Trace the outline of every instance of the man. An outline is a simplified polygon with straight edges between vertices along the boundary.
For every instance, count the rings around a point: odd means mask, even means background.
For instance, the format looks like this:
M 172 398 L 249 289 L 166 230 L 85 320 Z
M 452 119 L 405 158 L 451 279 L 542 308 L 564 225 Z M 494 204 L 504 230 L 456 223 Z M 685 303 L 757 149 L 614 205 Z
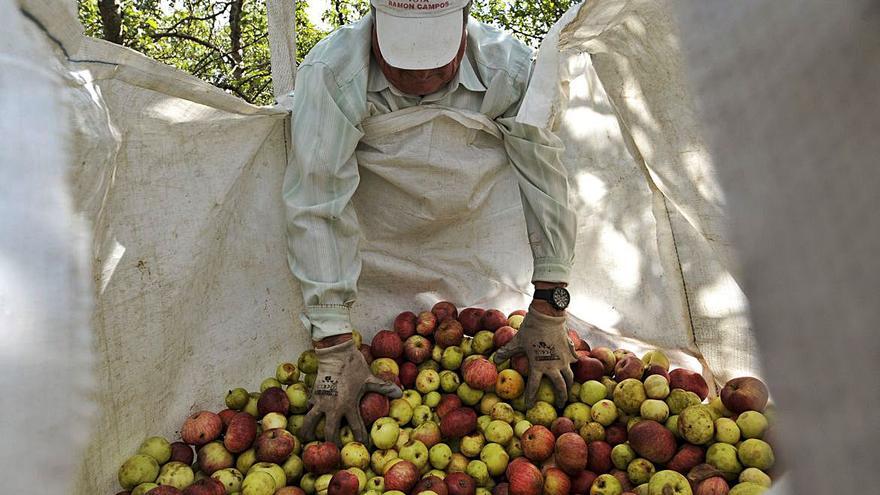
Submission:
M 366 443 L 369 439 L 358 409 L 361 394 L 370 390 L 399 398 L 400 388 L 374 377 L 351 339 L 350 308 L 359 294 L 394 292 L 393 278 L 416 278 L 418 274 L 395 270 L 417 258 L 442 255 L 445 238 L 472 244 L 475 270 L 482 276 L 452 282 L 448 289 L 473 290 L 462 300 L 470 304 L 484 288 L 481 281 L 503 279 L 512 269 L 502 257 L 484 254 L 507 247 L 478 238 L 480 230 L 508 219 L 512 211 L 521 227 L 524 211 L 527 233 L 508 243 L 532 251 L 535 295 L 517 337 L 495 354 L 499 363 L 516 353 L 525 352 L 531 368 L 525 397 L 532 404 L 542 375 L 548 378 L 556 390 L 557 406 L 563 405 L 573 378 L 569 365 L 577 358 L 565 330 L 566 287 L 574 250 L 576 219 L 568 204 L 567 176 L 560 160 L 561 142 L 549 132 L 513 121 L 531 72 L 531 50 L 504 33 L 469 18 L 469 0 L 373 0 L 370 16 L 336 31 L 312 50 L 298 71 L 292 114 L 292 156 L 283 185 L 288 214 L 289 262 L 301 284 L 306 307 L 302 320 L 312 337 L 319 363 L 312 405 L 300 431 L 310 440 L 321 417 L 325 417 L 325 438 L 338 442 L 340 421 L 345 417 L 357 440 Z M 420 281 L 426 291 L 433 291 L 445 274 L 437 273 Z M 366 209 L 380 201 L 385 208 Z M 366 284 L 361 269 L 370 274 Z

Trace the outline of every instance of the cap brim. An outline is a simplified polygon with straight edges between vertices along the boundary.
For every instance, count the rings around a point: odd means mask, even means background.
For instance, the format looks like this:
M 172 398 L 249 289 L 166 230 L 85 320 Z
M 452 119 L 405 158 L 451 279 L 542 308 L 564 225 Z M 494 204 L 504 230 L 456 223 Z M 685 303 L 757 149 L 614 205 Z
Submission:
M 377 9 L 375 19 L 379 48 L 385 61 L 393 67 L 401 69 L 420 70 L 438 68 L 450 63 L 456 56 L 460 47 L 464 25 L 463 10 L 458 10 L 441 16 L 425 18 L 409 17 L 395 17 Z

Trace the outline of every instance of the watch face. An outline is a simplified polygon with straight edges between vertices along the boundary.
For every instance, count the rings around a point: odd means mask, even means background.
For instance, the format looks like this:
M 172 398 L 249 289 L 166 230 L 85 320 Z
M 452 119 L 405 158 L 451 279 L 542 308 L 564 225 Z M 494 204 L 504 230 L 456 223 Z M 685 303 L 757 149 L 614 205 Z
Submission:
M 554 288 L 552 295 L 554 305 L 559 309 L 566 309 L 570 302 L 570 297 L 569 293 L 566 289 L 562 288 Z

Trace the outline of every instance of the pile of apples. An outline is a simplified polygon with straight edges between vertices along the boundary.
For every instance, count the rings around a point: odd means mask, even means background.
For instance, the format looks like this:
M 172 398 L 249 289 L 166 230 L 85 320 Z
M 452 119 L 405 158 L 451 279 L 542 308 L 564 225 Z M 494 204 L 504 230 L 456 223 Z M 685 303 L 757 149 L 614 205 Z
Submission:
M 587 495 L 752 495 L 766 491 L 775 459 L 772 447 L 763 439 L 770 425 L 764 413 L 768 400 L 768 388 L 753 376 L 732 379 L 710 400 L 710 387 L 700 374 L 683 368 L 673 369 L 663 351 L 651 350 L 640 358 L 627 349 L 592 348 L 573 331 L 568 332 L 579 358 L 572 366 L 575 378 L 563 410 L 555 408 L 552 384 L 542 379 L 534 406 L 526 409 L 524 391 L 529 369 L 524 354 L 496 365 L 492 354 L 516 335 L 526 312 L 517 311 L 507 317 L 501 311 L 466 308 L 459 313 L 453 304 L 441 301 L 429 311 L 400 313 L 389 330 L 379 331 L 369 346 L 354 338 L 374 374 L 403 387 L 403 397 L 392 400 L 371 391 L 363 396 L 359 408 L 370 434 L 371 446 L 356 442 L 348 425 L 340 429 L 342 447 L 323 439 L 323 419 L 316 429 L 319 440 L 304 445 L 297 435 L 305 415 L 318 364 L 313 350 L 305 351 L 296 362 L 278 365 L 275 377 L 264 379 L 257 394 L 238 387 L 227 394 L 225 411 L 200 411 L 185 419 L 177 443 L 158 437 L 149 437 L 117 473 L 124 495 Z

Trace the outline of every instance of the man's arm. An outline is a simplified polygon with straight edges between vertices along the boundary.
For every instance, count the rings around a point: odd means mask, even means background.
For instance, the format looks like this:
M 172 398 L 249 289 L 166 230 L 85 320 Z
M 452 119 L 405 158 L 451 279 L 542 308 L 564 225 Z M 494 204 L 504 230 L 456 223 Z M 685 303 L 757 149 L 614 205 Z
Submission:
M 349 309 L 356 297 L 356 286 L 361 270 L 361 261 L 358 249 L 360 228 L 350 200 L 360 182 L 354 152 L 362 134 L 353 122 L 354 116 L 347 115 L 337 102 L 337 95 L 341 91 L 332 72 L 324 64 L 316 63 L 303 66 L 298 70 L 291 119 L 291 153 L 283 185 L 283 195 L 287 212 L 288 258 L 291 270 L 300 283 L 306 308 L 303 320 L 314 341 L 351 333 Z

